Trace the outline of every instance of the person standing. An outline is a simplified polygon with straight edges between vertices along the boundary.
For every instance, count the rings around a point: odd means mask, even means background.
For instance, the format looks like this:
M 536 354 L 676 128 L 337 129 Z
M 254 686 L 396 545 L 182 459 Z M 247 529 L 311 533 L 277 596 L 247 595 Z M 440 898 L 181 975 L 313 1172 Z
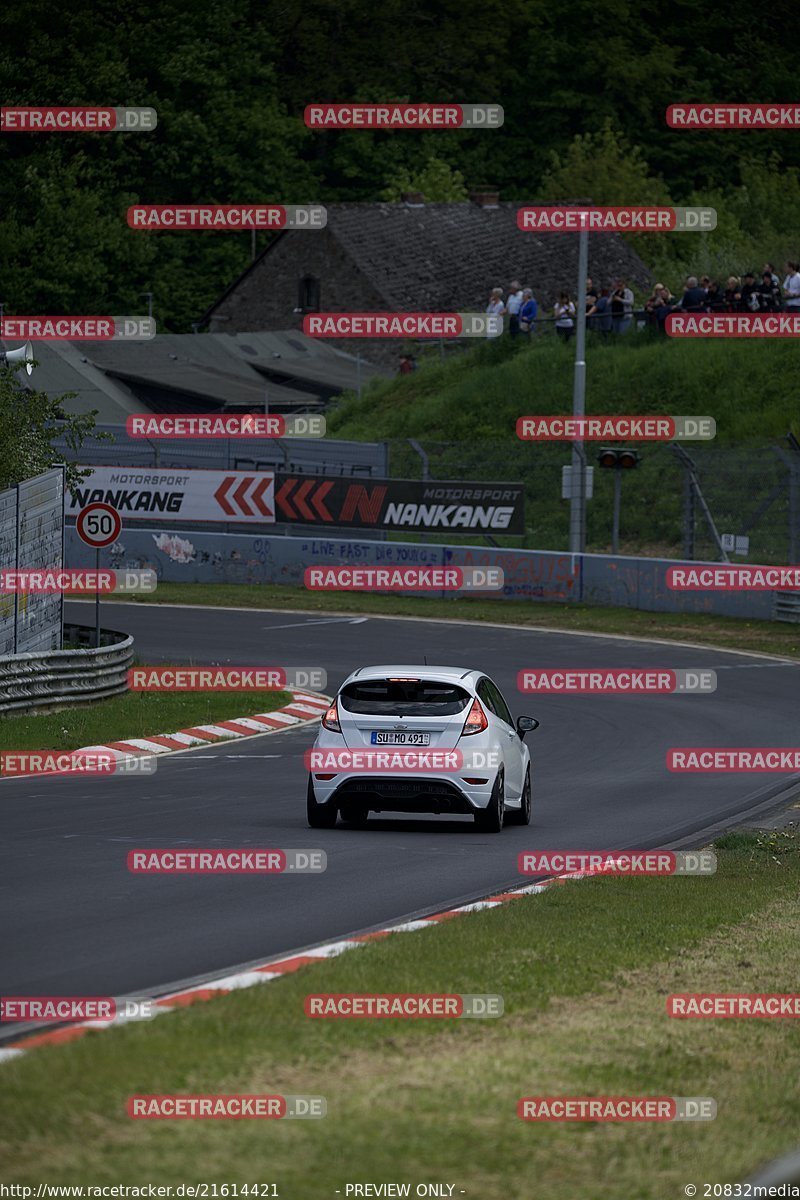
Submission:
M 562 291 L 554 308 L 555 324 L 556 333 L 563 341 L 568 342 L 574 332 L 574 320 L 576 313 L 575 303 L 571 301 L 567 292 Z
M 627 332 L 631 324 L 634 300 L 633 293 L 624 280 L 618 280 L 611 297 L 612 325 L 612 331 L 616 334 L 623 334 Z
M 795 261 L 787 261 L 786 265 L 787 273 L 783 283 L 784 301 L 784 311 L 800 314 L 800 264 Z
M 509 318 L 508 331 L 511 337 L 516 337 L 520 331 L 520 319 L 519 315 L 523 302 L 523 293 L 521 285 L 518 281 L 513 281 L 509 286 L 509 293 L 506 303 L 506 312 Z
M 698 279 L 693 276 L 689 276 L 686 280 L 683 294 L 678 306 L 684 311 L 697 313 L 705 310 L 706 292 L 706 288 L 698 284 Z
M 535 324 L 538 313 L 538 304 L 533 296 L 532 289 L 528 287 L 523 289 L 523 303 L 519 313 L 520 332 L 528 338 L 535 330 Z
M 608 288 L 604 286 L 601 290 L 596 302 L 587 315 L 587 322 L 594 331 L 600 334 L 605 342 L 612 328 L 611 300 Z
M 759 308 L 761 312 L 779 312 L 781 308 L 781 293 L 779 285 L 769 270 L 765 269 L 762 275 L 762 280 L 758 288 Z
M 487 338 L 499 337 L 502 332 L 502 318 L 504 317 L 506 310 L 503 298 L 502 288 L 496 287 L 491 290 L 488 304 L 485 311 L 488 317 L 493 318 L 497 318 L 500 320 L 487 322 Z
M 760 307 L 759 298 L 759 285 L 756 284 L 754 273 L 748 270 L 743 277 L 743 285 L 740 291 L 740 298 L 739 305 L 740 311 L 747 312 L 758 312 Z

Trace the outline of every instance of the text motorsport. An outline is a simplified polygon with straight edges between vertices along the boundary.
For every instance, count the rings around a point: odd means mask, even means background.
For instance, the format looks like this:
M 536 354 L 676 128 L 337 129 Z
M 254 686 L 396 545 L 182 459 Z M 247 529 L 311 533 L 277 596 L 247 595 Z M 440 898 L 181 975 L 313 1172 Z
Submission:
M 705 566 L 673 567 L 668 568 L 665 575 L 665 584 L 670 590 L 685 591 L 776 591 L 800 591 L 800 566 L 716 565 Z
M 127 1103 L 127 1115 L 133 1119 L 318 1119 L 327 1115 L 327 1102 L 325 1097 L 317 1096 L 269 1094 L 225 1094 L 199 1095 L 152 1094 L 131 1096 Z
M 504 583 L 504 571 L 496 567 L 399 567 L 395 568 L 338 566 L 340 567 L 307 567 L 304 573 L 304 586 L 310 590 L 393 591 L 460 591 L 473 592 L 502 590 Z
M 667 750 L 666 763 L 668 770 L 675 772 L 704 773 L 800 773 L 800 747 L 674 747 Z
M 327 420 L 323 415 L 235 414 L 186 414 L 176 415 L 136 414 L 126 417 L 126 432 L 130 437 L 148 439 L 165 438 L 282 438 L 286 437 L 315 438 L 325 437 Z
M 560 876 L 571 875 L 582 877 L 594 875 L 638 876 L 710 875 L 717 872 L 717 857 L 713 851 L 694 851 L 678 852 L 657 850 L 643 851 L 590 851 L 569 850 L 553 851 L 521 852 L 518 856 L 518 872 L 525 875 L 555 874 Z
M 503 764 L 498 752 L 471 748 L 466 753 L 459 749 L 437 749 L 346 747 L 342 748 L 314 748 L 304 751 L 304 763 L 307 771 L 315 773 L 321 778 L 344 772 L 364 773 L 383 772 L 409 772 L 415 774 L 440 774 L 465 771 L 469 772 L 495 770 Z
M 156 571 L 150 568 L 117 570 L 111 569 L 50 568 L 46 569 L 17 569 L 0 570 L 0 593 L 27 593 L 79 595 L 88 594 L 139 593 L 151 593 L 155 591 L 158 582 Z
M 518 418 L 516 425 L 516 435 L 520 440 L 541 441 L 585 441 L 608 440 L 658 441 L 687 440 L 712 440 L 716 435 L 716 423 L 713 417 L 665 416 L 589 416 L 533 415 Z
M 71 132 L 104 132 L 121 131 L 126 132 L 151 131 L 157 127 L 157 111 L 149 107 L 83 107 L 71 106 L 57 107 L 22 106 L 0 108 L 0 132 L 8 133 Z
M 534 232 L 632 232 L 653 233 L 715 230 L 717 223 L 716 209 L 705 207 L 603 206 L 524 206 L 517 210 L 517 226 L 521 231 Z
M 523 669 L 518 672 L 517 685 L 519 691 L 526 694 L 625 694 L 657 695 L 685 693 L 713 693 L 717 687 L 717 676 L 714 670 L 667 669 L 593 668 L 570 669 Z
M 322 205 L 236 204 L 223 205 L 209 204 L 163 204 L 159 205 L 134 205 L 127 209 L 127 224 L 131 229 L 145 231 L 199 231 L 240 232 L 244 230 L 264 230 L 303 229 L 309 231 L 324 229 L 327 223 L 327 211 Z
M 309 103 L 304 110 L 304 121 L 307 128 L 318 130 L 333 129 L 351 130 L 356 129 L 401 129 L 423 130 L 469 128 L 497 129 L 504 124 L 504 109 L 498 104 L 424 103 L 317 103 Z
M 322 667 L 277 667 L 273 666 L 247 667 L 211 667 L 139 666 L 128 670 L 128 686 L 130 691 L 160 692 L 165 691 L 214 692 L 243 691 L 277 691 L 296 689 L 308 689 L 314 691 L 324 691 L 327 683 L 327 671 Z
M 790 338 L 800 337 L 800 313 L 670 313 L 664 321 L 666 332 L 671 338 L 740 338 L 757 337 Z
M 321 1019 L 409 1019 L 498 1018 L 504 1015 L 504 999 L 499 994 L 341 994 L 328 993 L 307 995 L 303 1004 L 306 1017 Z
M 141 316 L 115 316 L 103 315 L 81 316 L 41 315 L 37 316 L 6 316 L 0 320 L 0 337 L 6 340 L 24 339 L 34 341 L 104 341 L 125 340 L 129 341 L 150 340 L 156 336 L 157 324 L 153 318 Z
M 157 768 L 157 758 L 151 754 L 139 754 L 88 748 L 69 752 L 45 750 L 37 751 L 0 751 L 0 776 L 5 777 L 37 775 L 78 775 L 85 776 L 134 775 L 138 776 L 154 774 Z
M 215 848 L 201 849 L 148 848 L 131 850 L 127 856 L 127 870 L 134 874 L 241 874 L 262 875 L 285 874 L 322 874 L 327 868 L 327 853 L 320 849 Z
M 600 1097 L 532 1096 L 519 1099 L 516 1116 L 525 1121 L 580 1122 L 662 1122 L 715 1120 L 717 1113 L 716 1099 L 706 1097 L 604 1096 Z
M 503 333 L 503 319 L 499 316 L 474 313 L 388 312 L 325 312 L 304 315 L 303 331 L 306 335 L 321 338 L 423 338 L 442 339 L 465 337 L 495 337 Z

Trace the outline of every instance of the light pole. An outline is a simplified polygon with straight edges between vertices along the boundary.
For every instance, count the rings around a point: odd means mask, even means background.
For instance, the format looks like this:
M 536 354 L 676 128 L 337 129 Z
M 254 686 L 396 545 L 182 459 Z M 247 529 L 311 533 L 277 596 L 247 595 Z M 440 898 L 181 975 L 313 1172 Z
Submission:
M 150 321 L 152 321 L 153 313 L 153 293 L 150 291 L 143 293 L 139 293 L 140 297 L 146 297 L 148 300 L 148 317 Z
M 576 335 L 573 394 L 573 417 L 583 417 L 585 404 L 586 365 L 585 358 L 586 302 L 586 281 L 588 269 L 588 231 L 584 228 L 579 233 L 579 275 L 577 292 Z M 583 441 L 572 441 L 572 491 L 570 505 L 570 553 L 579 555 L 585 551 L 586 539 L 586 457 Z

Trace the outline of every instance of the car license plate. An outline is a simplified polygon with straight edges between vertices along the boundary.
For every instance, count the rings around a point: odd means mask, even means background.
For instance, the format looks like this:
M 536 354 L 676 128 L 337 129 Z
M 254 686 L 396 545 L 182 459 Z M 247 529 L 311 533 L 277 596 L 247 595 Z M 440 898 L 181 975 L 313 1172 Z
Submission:
M 430 734 L 426 733 L 410 731 L 372 731 L 371 736 L 371 745 L 392 745 L 425 746 L 430 745 Z

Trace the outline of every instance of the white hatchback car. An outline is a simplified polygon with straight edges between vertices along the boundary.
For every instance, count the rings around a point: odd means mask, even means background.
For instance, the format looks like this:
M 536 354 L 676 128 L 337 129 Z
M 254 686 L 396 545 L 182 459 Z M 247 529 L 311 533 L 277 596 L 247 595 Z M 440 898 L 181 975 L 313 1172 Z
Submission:
M 523 737 L 540 723 L 534 718 L 522 716 L 515 722 L 498 686 L 482 671 L 448 667 L 392 665 L 357 669 L 344 682 L 322 721 L 313 749 L 306 754 L 309 767 L 307 802 L 308 824 L 313 828 L 333 828 L 340 813 L 346 823 L 365 824 L 370 812 L 439 813 L 472 814 L 479 829 L 499 833 L 505 822 L 528 825 L 531 817 L 531 759 Z

